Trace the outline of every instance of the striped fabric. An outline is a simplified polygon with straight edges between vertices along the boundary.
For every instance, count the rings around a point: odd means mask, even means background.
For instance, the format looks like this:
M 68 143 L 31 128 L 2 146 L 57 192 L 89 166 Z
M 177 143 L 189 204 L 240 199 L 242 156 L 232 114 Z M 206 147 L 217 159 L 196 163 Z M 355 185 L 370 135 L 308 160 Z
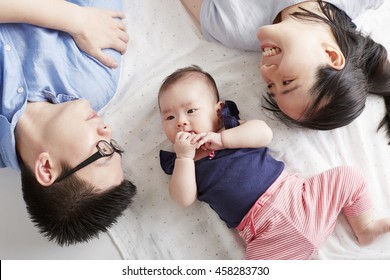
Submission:
M 361 214 L 371 207 L 371 201 L 367 191 L 367 184 L 362 175 L 354 167 L 340 166 L 306 179 L 299 178 L 297 175 L 284 172 L 280 176 L 258 200 L 237 227 L 240 236 L 247 242 L 246 259 L 309 259 L 329 236 L 334 228 L 338 216 L 341 211 L 347 216 L 356 216 Z

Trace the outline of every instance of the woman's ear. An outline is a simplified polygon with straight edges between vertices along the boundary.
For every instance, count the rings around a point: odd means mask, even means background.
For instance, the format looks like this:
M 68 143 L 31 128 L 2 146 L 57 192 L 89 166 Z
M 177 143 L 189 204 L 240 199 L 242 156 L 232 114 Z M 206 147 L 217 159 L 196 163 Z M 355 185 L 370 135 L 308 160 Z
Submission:
M 53 163 L 49 154 L 50 153 L 44 152 L 40 154 L 39 155 L 37 159 L 36 159 L 34 168 L 36 178 L 39 183 L 43 186 L 48 187 L 52 185 L 58 175 L 58 173 L 53 167 Z
M 339 48 L 332 45 L 327 45 L 325 48 L 325 52 L 326 52 L 329 58 L 329 65 L 334 68 L 334 69 L 339 70 L 343 69 L 345 65 L 345 58 L 343 54 Z

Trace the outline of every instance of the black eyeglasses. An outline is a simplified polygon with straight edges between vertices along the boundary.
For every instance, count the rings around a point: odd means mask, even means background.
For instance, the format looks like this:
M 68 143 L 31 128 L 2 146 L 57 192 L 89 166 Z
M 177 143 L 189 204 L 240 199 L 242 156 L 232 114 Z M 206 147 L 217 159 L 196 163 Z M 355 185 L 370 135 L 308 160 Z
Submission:
M 115 140 L 111 139 L 110 143 L 104 140 L 101 140 L 97 143 L 96 147 L 98 151 L 89 157 L 74 168 L 65 173 L 54 181 L 54 183 L 60 182 L 62 180 L 81 169 L 95 161 L 103 157 L 111 156 L 112 155 L 116 152 L 120 154 L 124 152 L 123 150 Z

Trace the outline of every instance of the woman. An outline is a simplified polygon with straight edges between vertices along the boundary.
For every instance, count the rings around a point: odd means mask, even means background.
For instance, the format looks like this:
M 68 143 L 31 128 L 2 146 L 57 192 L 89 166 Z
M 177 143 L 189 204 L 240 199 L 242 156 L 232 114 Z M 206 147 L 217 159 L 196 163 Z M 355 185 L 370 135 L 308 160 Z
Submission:
M 387 58 L 387 51 L 383 46 L 375 42 L 368 36 L 363 36 L 357 29 L 352 20 L 366 10 L 379 7 L 384 0 L 368 0 L 356 2 L 336 0 L 326 1 L 260 1 L 252 0 L 244 2 L 240 1 L 198 0 L 194 5 L 193 1 L 182 0 L 183 3 L 199 22 L 206 39 L 219 42 L 229 47 L 247 50 L 259 50 L 263 51 L 260 70 L 268 88 L 265 107 L 274 112 L 282 121 L 313 129 L 328 130 L 347 125 L 360 115 L 364 108 L 368 94 L 384 96 L 387 113 L 378 127 L 386 127 L 390 138 L 390 64 Z

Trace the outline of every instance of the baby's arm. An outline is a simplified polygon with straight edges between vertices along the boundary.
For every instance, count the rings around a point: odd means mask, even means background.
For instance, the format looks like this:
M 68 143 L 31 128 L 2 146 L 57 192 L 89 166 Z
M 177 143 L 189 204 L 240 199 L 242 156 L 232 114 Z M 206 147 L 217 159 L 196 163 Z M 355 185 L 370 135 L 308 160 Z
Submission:
M 258 148 L 267 146 L 271 142 L 273 135 L 272 131 L 267 124 L 263 120 L 254 120 L 243 122 L 238 126 L 225 130 L 223 130 L 217 133 L 210 132 L 206 133 L 199 133 L 196 138 L 193 139 L 193 142 L 197 142 L 197 148 L 202 146 L 210 150 L 214 149 L 216 150 L 228 148 L 230 149 L 237 148 Z
M 196 144 L 191 144 L 192 139 L 197 135 L 184 132 L 179 132 L 176 136 L 174 147 L 176 153 L 176 157 L 174 169 L 169 183 L 169 187 L 170 195 L 173 200 L 182 206 L 186 207 L 192 204 L 196 200 L 197 194 L 197 188 L 195 174 L 195 165 L 194 161 Z
M 122 53 L 126 51 L 128 39 L 124 23 L 116 18 L 124 19 L 124 14 L 119 11 L 105 10 L 92 7 L 84 7 L 62 0 L 20 0 L 16 1 L 12 0 L 0 0 L 0 23 L 26 23 L 52 29 L 63 31 L 71 34 L 79 48 L 100 61 L 108 67 L 116 67 L 117 65 L 114 58 L 103 53 L 101 49 L 108 48 L 112 48 Z
M 222 141 L 224 148 L 258 148 L 267 146 L 271 142 L 273 135 L 272 131 L 268 125 L 264 121 L 255 119 L 243 122 L 238 126 L 230 129 L 224 130 L 221 133 Z

